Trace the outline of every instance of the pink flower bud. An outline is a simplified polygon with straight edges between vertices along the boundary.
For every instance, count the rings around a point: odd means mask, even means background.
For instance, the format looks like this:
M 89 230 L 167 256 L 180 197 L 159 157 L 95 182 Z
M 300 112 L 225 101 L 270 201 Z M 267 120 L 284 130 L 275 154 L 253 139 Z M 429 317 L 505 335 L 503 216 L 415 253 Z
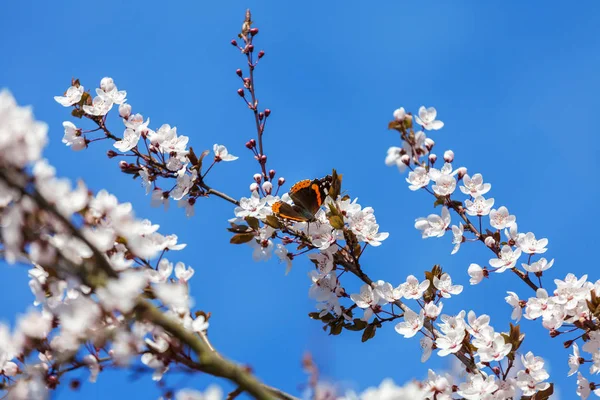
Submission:
M 435 164 L 435 163 L 437 159 L 437 155 L 435 154 L 430 154 L 429 157 L 429 161 L 431 164 Z
M 254 48 L 254 46 L 255 45 L 251 44 L 247 46 L 249 52 L 253 52 Z
M 467 168 L 465 167 L 459 167 L 457 171 L 457 176 L 459 180 L 463 178 L 467 173 Z
M 496 242 L 492 236 L 488 236 L 487 238 L 486 236 L 485 242 L 486 246 L 490 247 L 491 248 L 495 246 Z
M 266 53 L 262 50 L 260 50 L 258 54 L 258 58 L 261 59 L 265 54 Z
M 262 164 L 266 164 L 267 158 L 267 156 L 263 154 L 263 155 L 260 156 L 259 162 Z
M 278 180 L 278 185 L 280 186 L 284 185 L 285 181 L 285 178 L 281 177 Z
M 126 119 L 131 115 L 131 111 L 132 109 L 131 105 L 126 103 L 122 103 L 119 107 L 118 110 L 121 117 Z
M 400 157 L 401 162 L 408 166 L 410 165 L 410 156 L 407 154 L 405 154 Z
M 426 138 L 424 142 L 425 146 L 429 152 L 430 151 L 431 151 L 435 144 L 435 142 L 430 138 Z
M 276 173 L 277 172 L 273 169 L 272 168 L 269 172 L 269 176 L 271 180 L 275 177 Z
M 240 97 L 244 97 L 244 89 L 241 88 L 237 90 L 237 92 Z
M 237 69 L 236 72 L 236 74 L 240 77 L 242 77 L 242 71 L 241 69 Z
M 251 141 L 247 141 L 249 142 L 246 142 L 245 146 L 249 149 L 252 149 L 254 146 Z
M 108 150 L 107 153 L 108 158 L 113 158 L 117 156 L 119 154 L 117 153 L 111 149 L 112 150 Z
M 256 145 L 256 143 L 255 139 L 251 139 L 250 142 L 252 146 L 253 147 L 257 146 Z
M 454 154 L 452 150 L 448 150 L 444 152 L 444 158 L 445 162 L 450 163 L 452 163 L 454 159 Z
M 267 194 L 270 194 L 272 191 L 273 186 L 271 182 L 267 181 L 263 183 L 262 186 L 263 191 Z
M 260 183 L 262 180 L 262 175 L 258 173 L 256 173 L 255 175 L 254 173 L 253 179 L 258 183 Z
M 249 31 L 252 36 L 254 36 L 258 34 L 259 33 L 259 29 L 257 28 L 251 28 L 253 29 L 249 29 L 251 30 Z
M 271 113 L 271 110 L 269 109 L 265 109 L 264 112 L 266 117 L 269 117 Z
M 250 186 L 250 191 L 253 192 L 258 191 L 259 187 L 260 186 L 256 183 L 252 183 Z
M 121 170 L 126 170 L 128 167 L 128 163 L 125 161 L 123 160 L 119 162 L 119 166 Z
M 231 43 L 232 45 L 237 47 L 238 45 L 236 41 L 237 40 L 232 40 Z
M 264 118 L 264 112 L 259 112 L 259 119 L 261 122 Z

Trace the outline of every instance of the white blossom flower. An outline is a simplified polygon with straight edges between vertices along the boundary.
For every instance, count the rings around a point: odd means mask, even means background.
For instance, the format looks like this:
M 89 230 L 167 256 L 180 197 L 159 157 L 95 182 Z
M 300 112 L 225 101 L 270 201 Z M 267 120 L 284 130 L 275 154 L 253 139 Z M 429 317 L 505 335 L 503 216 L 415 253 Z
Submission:
M 113 79 L 109 77 L 106 77 L 101 80 L 100 88 L 97 88 L 96 91 L 97 95 L 102 98 L 106 101 L 119 105 L 125 102 L 127 93 L 126 91 L 119 91 L 114 83 Z
M 405 180 L 410 184 L 409 187 L 410 190 L 415 191 L 428 185 L 430 181 L 429 175 L 425 168 L 421 167 L 416 167 L 413 171 L 409 172 L 408 176 Z
M 78 151 L 86 148 L 85 138 L 79 135 L 79 130 L 74 124 L 69 121 L 64 121 L 63 123 L 64 131 L 64 135 L 62 141 L 64 143 L 74 151 Z
M 462 343 L 466 333 L 464 330 L 451 330 L 445 335 L 441 335 L 436 338 L 435 343 L 439 350 L 438 355 L 443 357 L 449 354 L 455 353 L 459 351 L 462 347 Z
M 239 157 L 229 154 L 227 148 L 223 145 L 214 144 L 213 149 L 213 150 L 215 154 L 215 159 L 217 162 L 220 161 L 233 161 L 239 158 Z
M 530 264 L 522 263 L 522 267 L 527 271 L 533 273 L 540 273 L 552 267 L 553 263 L 554 263 L 554 259 L 553 259 L 549 262 L 544 258 L 542 257 L 537 261 Z
M 509 215 L 508 209 L 504 206 L 501 206 L 498 210 L 492 209 L 490 213 L 490 225 L 497 229 L 503 229 L 512 226 L 516 221 L 516 217 L 513 215 Z
M 506 292 L 510 295 L 505 297 L 506 302 L 512 307 L 513 307 L 513 310 L 511 315 L 511 319 L 516 321 L 517 322 L 521 319 L 522 315 L 522 308 L 520 304 L 520 300 L 517 294 L 513 292 L 509 291 Z
M 546 252 L 547 250 L 548 239 L 545 238 L 537 240 L 535 237 L 534 233 L 530 232 L 522 236 L 519 236 L 517 240 L 517 246 L 524 252 L 528 254 L 535 254 L 533 253 L 541 254 Z
M 468 215 L 473 216 L 484 216 L 489 214 L 492 207 L 494 203 L 494 199 L 485 199 L 482 195 L 475 197 L 474 201 L 469 200 L 465 200 L 466 211 Z
M 108 99 L 100 97 L 101 96 L 97 96 L 93 98 L 92 105 L 83 105 L 83 111 L 89 115 L 96 116 L 103 116 L 107 114 L 112 108 L 114 103 Z
M 425 305 L 423 309 L 424 312 L 427 317 L 433 320 L 437 318 L 441 312 L 443 308 L 443 303 L 440 302 L 437 306 L 434 301 L 431 301 L 426 304 Z
M 429 288 L 430 284 L 430 280 L 425 280 L 419 284 L 419 280 L 413 275 L 409 275 L 405 283 L 402 283 L 399 287 L 400 292 L 402 296 L 407 299 L 420 299 L 425 291 Z
M 428 360 L 431 355 L 433 347 L 433 341 L 430 337 L 426 336 L 423 336 L 420 340 L 420 345 L 422 349 L 423 352 L 421 358 L 421 362 L 424 362 Z
M 475 198 L 479 196 L 482 196 L 488 192 L 491 188 L 491 184 L 487 183 L 484 184 L 482 175 L 478 173 L 470 177 L 468 174 L 464 175 L 462 182 L 464 186 L 460 186 L 460 190 L 465 194 Z
M 491 399 L 494 392 L 498 389 L 498 385 L 496 384 L 494 375 L 484 376 L 486 375 L 472 374 L 468 374 L 466 382 L 459 384 L 457 392 L 459 395 L 468 400 Z
M 504 245 L 501 250 L 499 254 L 499 258 L 489 259 L 490 266 L 497 269 L 495 272 L 500 273 L 504 272 L 507 269 L 511 269 L 515 267 L 517 261 L 522 253 L 521 249 L 517 249 L 513 251 L 511 247 L 507 245 Z
M 423 326 L 425 317 L 422 309 L 418 315 L 414 311 L 410 310 L 406 310 L 404 314 L 404 321 L 400 322 L 395 326 L 395 330 L 400 334 L 407 338 L 413 337 Z
M 441 129 L 444 125 L 443 121 L 436 120 L 437 112 L 434 107 L 425 108 L 423 105 L 419 109 L 418 115 L 415 119 L 418 124 L 423 126 L 427 130 L 437 130 Z
M 124 132 L 123 138 L 121 140 L 117 141 L 113 144 L 114 147 L 123 153 L 127 152 L 137 146 L 140 138 L 141 132 L 130 128 L 127 128 Z
M 54 100 L 60 104 L 65 107 L 69 107 L 79 102 L 84 92 L 84 87 L 81 85 L 77 86 L 72 86 L 68 88 L 64 96 L 54 96 Z
M 579 352 L 579 348 L 577 344 L 577 343 L 574 342 L 572 346 L 573 348 L 573 354 L 569 356 L 568 363 L 570 369 L 568 373 L 568 376 L 570 376 L 574 374 L 574 373 L 578 371 L 579 367 L 582 363 L 582 359 Z
M 461 293 L 463 289 L 463 285 L 452 285 L 452 280 L 449 274 L 443 273 L 440 279 L 434 275 L 433 282 L 434 286 L 439 290 L 441 295 L 445 298 L 449 298 L 453 295 L 457 295 Z
M 464 227 L 461 222 L 460 224 L 459 222 L 459 226 L 453 225 L 452 228 L 453 238 L 452 243 L 455 245 L 451 253 L 452 255 L 457 253 L 463 241 L 464 237 Z
M 182 262 L 178 262 L 175 267 L 175 275 L 178 280 L 182 283 L 187 282 L 191 279 L 195 272 L 193 268 L 190 266 L 186 267 L 184 263 Z
M 483 270 L 478 264 L 472 263 L 471 263 L 468 269 L 468 274 L 471 278 L 469 282 L 470 282 L 471 285 L 475 285 L 481 282 L 485 276 Z
M 420 218 L 416 219 L 414 227 L 422 231 L 422 238 L 436 237 L 440 237 L 444 235 L 447 229 L 450 224 L 451 220 L 450 214 L 447 207 L 444 206 L 442 210 L 441 216 L 435 214 L 431 214 L 426 218 Z

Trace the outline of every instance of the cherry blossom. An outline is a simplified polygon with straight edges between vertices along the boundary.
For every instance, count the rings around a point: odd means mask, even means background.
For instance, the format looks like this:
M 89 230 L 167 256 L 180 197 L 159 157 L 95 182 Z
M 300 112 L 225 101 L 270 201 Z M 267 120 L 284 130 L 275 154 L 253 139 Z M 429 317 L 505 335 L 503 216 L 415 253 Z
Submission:
M 516 217 L 513 215 L 509 215 L 508 209 L 504 205 L 497 210 L 493 208 L 490 213 L 490 225 L 497 229 L 503 229 L 512 226 L 516 221 Z
M 491 184 L 487 183 L 483 183 L 483 179 L 482 175 L 478 173 L 470 177 L 468 174 L 464 176 L 462 181 L 464 186 L 460 186 L 461 192 L 474 198 L 482 196 L 488 192 L 491 188 Z
M 63 122 L 64 131 L 64 135 L 62 141 L 64 143 L 74 151 L 78 151 L 86 148 L 86 143 L 84 137 L 80 136 L 80 130 L 72 123 L 68 121 Z
M 215 161 L 219 162 L 220 161 L 233 161 L 238 159 L 239 157 L 229 154 L 227 149 L 226 147 L 222 145 L 214 144 L 213 149 L 213 150 L 215 154 Z
M 519 236 L 517 240 L 517 246 L 524 252 L 528 254 L 544 254 L 547 250 L 548 239 L 545 238 L 537 240 L 535 237 L 534 233 L 530 232 L 522 236 Z
M 84 92 L 84 88 L 81 84 L 77 86 L 72 86 L 67 89 L 64 96 L 54 96 L 54 100 L 60 104 L 65 107 L 69 107 L 79 102 Z
M 449 298 L 453 295 L 457 295 L 461 293 L 463 289 L 463 285 L 453 285 L 452 280 L 449 274 L 443 273 L 441 277 L 434 276 L 433 281 L 433 285 L 439 290 L 441 295 L 445 298 Z
M 444 125 L 443 121 L 436 120 L 437 112 L 434 107 L 425 108 L 424 106 L 420 106 L 418 114 L 418 117 L 415 117 L 416 122 L 420 125 L 424 127 L 424 129 L 431 130 L 437 130 L 441 129 Z
M 494 203 L 494 199 L 485 199 L 482 195 L 475 197 L 474 201 L 468 200 L 465 201 L 466 211 L 468 215 L 473 216 L 484 216 L 489 214 L 492 207 Z
M 481 282 L 485 276 L 483 270 L 478 264 L 472 263 L 471 263 L 468 269 L 468 273 L 471 278 L 470 281 L 469 281 L 471 285 L 475 285 Z
M 435 214 L 431 214 L 426 218 L 420 218 L 416 219 L 414 227 L 422 231 L 422 238 L 436 237 L 440 237 L 444 235 L 447 229 L 450 224 L 451 220 L 450 214 L 447 207 L 443 207 L 442 210 L 441 216 Z
M 406 338 L 412 337 L 423 327 L 425 315 L 422 309 L 418 315 L 410 309 L 404 313 L 404 321 L 399 323 L 395 326 L 395 330 Z

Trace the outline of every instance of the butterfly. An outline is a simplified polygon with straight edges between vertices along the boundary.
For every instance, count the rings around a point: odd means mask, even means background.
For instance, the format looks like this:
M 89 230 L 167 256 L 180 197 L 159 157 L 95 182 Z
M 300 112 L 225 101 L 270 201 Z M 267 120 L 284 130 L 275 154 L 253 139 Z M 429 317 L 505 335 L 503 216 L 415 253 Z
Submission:
M 278 217 L 294 221 L 307 222 L 315 221 L 315 215 L 319 210 L 324 202 L 332 183 L 332 177 L 329 175 L 320 179 L 305 179 L 294 184 L 290 190 L 289 195 L 295 204 L 290 204 L 282 201 L 278 201 L 272 205 L 272 210 Z

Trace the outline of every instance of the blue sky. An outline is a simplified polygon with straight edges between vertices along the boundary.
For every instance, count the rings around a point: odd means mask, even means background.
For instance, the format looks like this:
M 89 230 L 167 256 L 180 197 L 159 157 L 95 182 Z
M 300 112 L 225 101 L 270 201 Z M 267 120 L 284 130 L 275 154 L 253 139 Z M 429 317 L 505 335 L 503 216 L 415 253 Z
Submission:
M 189 221 L 176 207 L 167 212 L 149 208 L 149 200 L 136 182 L 118 172 L 117 161 L 106 159 L 104 143 L 74 154 L 60 143 L 63 120 L 71 120 L 68 111 L 52 100 L 68 87 L 71 77 L 78 77 L 86 88 L 96 88 L 102 76 L 112 76 L 120 89 L 126 90 L 134 111 L 149 117 L 154 130 L 164 123 L 176 126 L 196 150 L 212 148 L 213 143 L 225 144 L 240 160 L 220 165 L 210 175 L 209 183 L 237 198 L 245 196 L 256 166 L 244 143 L 255 134 L 252 119 L 235 92 L 239 85 L 234 71 L 245 62 L 229 42 L 239 30 L 246 7 L 251 7 L 259 33 L 256 46 L 267 51 L 257 71 L 257 90 L 261 104 L 274 110 L 265 136 L 269 165 L 290 181 L 325 175 L 334 167 L 344 174 L 344 188 L 364 206 L 374 207 L 381 229 L 391 234 L 381 247 L 367 251 L 362 265 L 371 277 L 399 284 L 410 274 L 421 275 L 434 264 L 441 264 L 466 291 L 445 304 L 444 311 L 453 312 L 466 308 L 491 315 L 496 330 L 507 330 L 510 309 L 503 299 L 508 289 L 526 298 L 533 293 L 511 274 L 498 275 L 476 287 L 469 287 L 466 270 L 471 261 L 486 265 L 490 253 L 479 246 L 464 245 L 458 254 L 450 257 L 450 238 L 422 240 L 413 226 L 415 218 L 434 212 L 429 194 L 409 192 L 403 176 L 383 163 L 387 147 L 398 144 L 397 137 L 385 129 L 394 109 L 400 106 L 415 112 L 420 105 L 435 106 L 446 127 L 432 135 L 439 151 L 450 148 L 456 153 L 456 166 L 464 166 L 493 184 L 491 196 L 517 216 L 520 229 L 550 239 L 548 257 L 557 259 L 545 282 L 547 287 L 570 272 L 596 280 L 590 250 L 597 246 L 594 229 L 600 221 L 597 212 L 598 135 L 595 113 L 599 108 L 600 37 L 597 26 L 600 8 L 594 1 L 567 8 L 562 2 L 406 2 L 380 2 L 376 8 L 365 2 L 321 2 L 312 4 L 284 2 L 62 2 L 7 2 L 0 16 L 0 86 L 11 89 L 20 104 L 33 104 L 36 117 L 49 123 L 50 143 L 45 154 L 63 176 L 84 179 L 93 190 L 105 188 L 134 205 L 138 214 L 160 224 L 162 233 L 177 233 L 188 248 L 171 256 L 172 261 L 182 260 L 197 269 L 191 287 L 199 307 L 212 313 L 210 335 L 217 349 L 235 360 L 250 363 L 260 378 L 295 394 L 306 379 L 299 365 L 303 352 L 311 351 L 326 377 L 358 389 L 377 384 L 386 376 L 398 382 L 424 377 L 428 368 L 449 368 L 449 357 L 420 364 L 418 340 L 403 340 L 389 324 L 378 332 L 376 338 L 362 345 L 359 334 L 325 335 L 319 323 L 306 318 L 315 305 L 307 298 L 309 262 L 299 259 L 288 277 L 277 261 L 254 264 L 249 247 L 229 245 L 226 219 L 232 217 L 232 207 L 216 198 L 198 202 L 197 216 Z M 159 392 L 146 374 L 133 382 L 124 372 L 109 372 L 74 394 L 64 387 L 55 398 L 157 398 Z M 550 374 L 564 396 L 573 397 L 575 380 L 566 378 L 568 352 L 536 322 L 525 321 L 522 328 L 527 334 L 523 348 L 548 358 Z M 25 269 L 4 266 L 0 289 L 4 299 L 0 318 L 10 322 L 32 302 Z M 212 381 L 209 376 L 171 378 L 168 384 L 203 388 Z M 115 118 L 110 123 L 117 132 L 123 127 Z M 358 282 L 349 281 L 345 285 L 358 289 Z

